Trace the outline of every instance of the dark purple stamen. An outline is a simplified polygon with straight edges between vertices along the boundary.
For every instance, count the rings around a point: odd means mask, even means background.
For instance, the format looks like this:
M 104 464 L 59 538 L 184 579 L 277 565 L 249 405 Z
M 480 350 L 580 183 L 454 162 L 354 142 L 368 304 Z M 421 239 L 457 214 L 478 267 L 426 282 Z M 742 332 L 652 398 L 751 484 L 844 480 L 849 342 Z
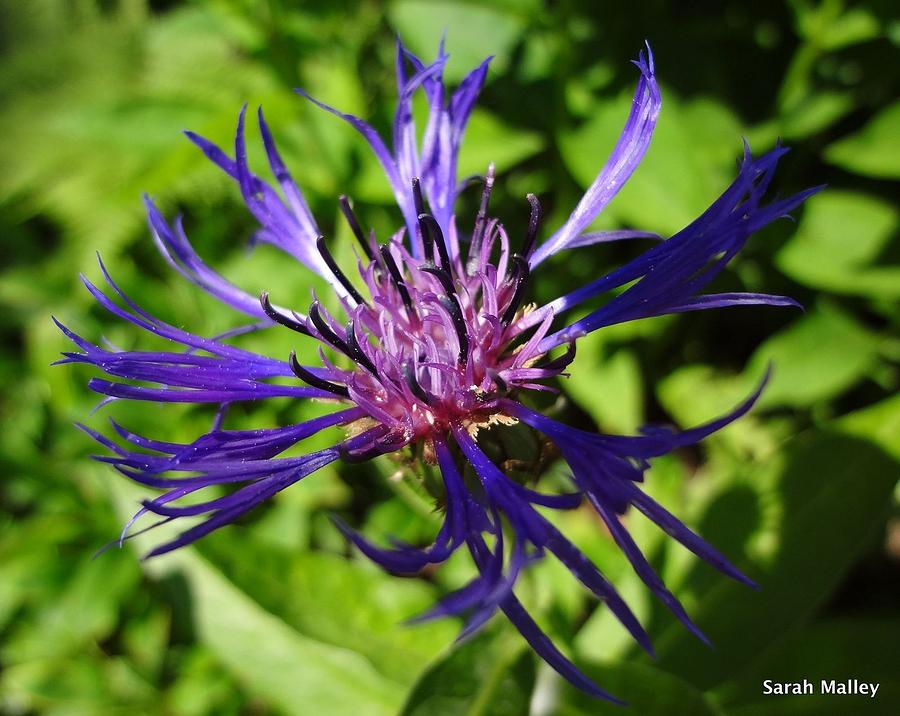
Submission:
M 482 195 L 479 208 L 474 225 L 472 238 L 468 253 L 468 269 L 470 273 L 477 264 L 481 244 L 484 235 L 487 219 L 487 212 L 489 201 L 493 186 L 494 180 L 494 166 L 492 162 L 488 167 L 484 180 Z
M 403 366 L 404 376 L 407 384 L 414 395 L 427 405 L 430 403 L 429 396 L 418 381 L 416 375 L 415 369 L 409 362 Z
M 462 310 L 459 304 L 457 296 L 442 296 L 438 297 L 440 304 L 447 310 L 451 317 L 458 338 L 459 346 L 458 362 L 464 366 L 467 362 L 469 346 L 469 339 L 466 325 Z
M 355 319 L 351 319 L 347 324 L 346 328 L 347 344 L 355 361 L 365 368 L 374 375 L 378 373 L 374 364 L 364 352 L 358 340 L 356 333 L 356 323 Z
M 374 253 L 354 212 L 346 195 L 341 195 L 339 198 L 340 207 L 347 223 L 362 249 L 365 254 L 370 261 L 375 259 Z
M 450 259 L 443 233 L 437 221 L 431 214 L 421 213 L 418 217 L 419 224 L 423 239 L 423 243 L 427 242 L 426 246 L 430 247 L 432 245 L 436 247 L 440 258 L 440 266 L 444 269 L 449 271 L 451 267 Z M 425 255 L 426 261 L 429 257 L 427 250 Z
M 336 278 L 358 305 L 367 305 L 366 301 L 353 285 L 347 276 L 341 270 L 327 247 L 325 237 L 320 235 L 316 240 L 316 245 L 320 254 L 328 267 Z
M 525 240 L 521 254 L 527 260 L 534 248 L 539 224 L 541 216 L 541 207 L 537 197 L 533 194 L 529 193 L 526 197 L 531 206 L 531 210 L 528 227 Z
M 483 183 L 485 179 L 484 175 L 474 174 L 461 179 L 458 185 L 458 191 L 461 193 L 472 187 Z
M 339 446 L 340 455 L 342 460 L 349 463 L 359 463 L 397 449 L 398 440 L 396 436 L 392 439 L 391 431 L 387 426 L 381 425 L 347 440 Z
M 413 198 L 415 210 L 417 215 L 424 213 L 424 205 L 423 196 L 421 190 L 420 181 L 418 177 L 413 177 L 411 181 Z
M 434 244 L 433 237 L 422 217 L 427 216 L 424 214 L 420 214 L 418 224 L 422 242 L 423 250 L 423 256 L 426 261 L 433 261 L 434 257 Z
M 353 352 L 347 342 L 338 335 L 324 319 L 321 314 L 321 310 L 318 301 L 314 301 L 309 310 L 309 316 L 323 340 L 348 357 L 355 360 Z
M 281 313 L 272 306 L 270 301 L 268 292 L 262 292 L 259 299 L 261 306 L 268 317 L 277 323 L 297 332 L 307 336 L 312 335 L 305 324 Z
M 509 387 L 506 381 L 500 376 L 499 372 L 492 368 L 488 368 L 486 372 L 488 376 L 494 383 L 496 385 L 499 392 L 505 394 L 509 392 Z
M 575 341 L 571 341 L 569 344 L 565 353 L 552 360 L 542 364 L 537 365 L 536 367 L 547 370 L 553 370 L 562 369 L 569 365 L 574 360 L 576 353 L 576 345 Z
M 363 450 L 351 451 L 341 447 L 340 452 L 341 460 L 346 463 L 352 464 L 365 462 L 373 458 L 380 456 L 387 451 L 379 445 L 375 445 Z
M 447 296 L 454 296 L 456 293 L 452 278 L 448 272 L 431 264 L 427 264 L 420 267 L 420 270 L 434 276 L 441 284 Z
M 341 460 L 346 463 L 352 464 L 365 462 L 380 455 L 384 452 L 381 448 L 374 446 L 365 450 L 352 452 L 341 448 L 340 452 Z
M 297 359 L 295 351 L 291 351 L 289 358 L 289 364 L 292 371 L 298 378 L 309 385 L 343 397 L 349 397 L 349 392 L 347 387 L 319 378 L 302 366 Z
M 513 264 L 513 273 L 515 285 L 514 291 L 511 299 L 500 321 L 505 325 L 509 325 L 512 321 L 517 311 L 522 300 L 529 275 L 529 269 L 527 261 L 521 256 L 517 254 L 513 254 L 510 259 Z
M 391 253 L 389 245 L 383 245 L 380 252 L 392 281 L 400 295 L 410 317 L 414 315 L 413 307 L 409 292 L 405 284 L 402 276 Z

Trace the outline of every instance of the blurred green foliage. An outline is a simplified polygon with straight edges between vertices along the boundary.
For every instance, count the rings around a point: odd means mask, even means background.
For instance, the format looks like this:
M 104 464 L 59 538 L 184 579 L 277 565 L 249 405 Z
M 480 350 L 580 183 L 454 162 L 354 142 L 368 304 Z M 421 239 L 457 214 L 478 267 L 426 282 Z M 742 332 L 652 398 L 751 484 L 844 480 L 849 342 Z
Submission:
M 602 330 L 584 341 L 561 408 L 572 422 L 609 431 L 632 431 L 648 420 L 694 425 L 734 406 L 772 361 L 775 375 L 757 410 L 695 450 L 657 460 L 647 489 L 745 567 L 762 587 L 756 592 L 724 580 L 637 518 L 628 519 L 637 540 L 715 644 L 714 652 L 696 641 L 655 604 L 587 509 L 563 516 L 563 527 L 606 572 L 648 625 L 660 652 L 656 663 L 639 654 L 618 625 L 554 563 L 535 565 L 519 590 L 561 647 L 640 714 L 900 714 L 900 521 L 896 485 L 900 460 L 898 180 L 900 176 L 900 107 L 897 103 L 900 25 L 891 2 L 789 1 L 666 3 L 415 0 L 290 3 L 286 1 L 10 0 L 0 3 L 0 228 L 4 258 L 0 284 L 0 457 L 5 477 L 0 485 L 0 713 L 64 716 L 111 714 L 386 714 L 575 716 L 627 712 L 583 697 L 546 670 L 499 619 L 466 645 L 453 647 L 454 623 L 407 627 L 400 623 L 471 574 L 463 558 L 422 579 L 392 579 L 348 551 L 327 518 L 336 511 L 372 534 L 424 542 L 436 527 L 430 504 L 409 484 L 388 479 L 396 464 L 327 469 L 194 548 L 142 564 L 134 548 L 91 555 L 116 534 L 142 493 L 88 459 L 91 442 L 71 426 L 94 406 L 83 369 L 49 367 L 66 343 L 48 320 L 52 312 L 87 336 L 130 347 L 145 339 L 97 311 L 76 279 L 79 270 L 95 278 L 98 250 L 117 278 L 148 310 L 201 333 L 230 328 L 233 317 L 166 270 L 144 230 L 139 193 L 150 192 L 169 212 L 182 211 L 200 252 L 246 289 L 304 302 L 313 281 L 267 248 L 245 249 L 253 227 L 234 189 L 178 132 L 188 127 L 228 146 L 240 104 L 261 105 L 324 230 L 344 234 L 335 221 L 337 193 L 354 195 L 366 221 L 384 234 L 398 221 L 378 169 L 351 131 L 294 96 L 295 85 L 387 128 L 393 99 L 393 32 L 428 57 L 445 29 L 452 58 L 447 74 L 456 79 L 487 54 L 496 55 L 480 109 L 469 128 L 461 172 L 478 172 L 489 159 L 501 170 L 495 206 L 514 231 L 525 225 L 524 193 L 538 192 L 549 211 L 548 227 L 563 219 L 603 162 L 624 120 L 636 74 L 629 64 L 646 37 L 653 45 L 664 92 L 663 116 L 646 160 L 597 225 L 675 232 L 711 201 L 733 175 L 742 135 L 760 152 L 782 137 L 793 148 L 775 182 L 782 195 L 826 181 L 831 187 L 797 212 L 797 225 L 784 221 L 755 237 L 719 289 L 782 292 L 802 300 L 806 313 L 758 308 L 670 317 Z M 599 246 L 556 257 L 539 277 L 535 299 L 546 299 L 631 256 L 634 246 Z M 99 427 L 110 413 L 136 430 L 185 438 L 203 432 L 211 416 L 204 409 L 116 405 L 89 419 Z M 762 679 L 862 678 L 882 683 L 877 698 L 762 697 Z M 284 403 L 233 414 L 234 426 L 271 425 L 309 415 L 314 407 Z M 271 355 L 287 354 L 291 338 L 272 332 L 246 340 Z

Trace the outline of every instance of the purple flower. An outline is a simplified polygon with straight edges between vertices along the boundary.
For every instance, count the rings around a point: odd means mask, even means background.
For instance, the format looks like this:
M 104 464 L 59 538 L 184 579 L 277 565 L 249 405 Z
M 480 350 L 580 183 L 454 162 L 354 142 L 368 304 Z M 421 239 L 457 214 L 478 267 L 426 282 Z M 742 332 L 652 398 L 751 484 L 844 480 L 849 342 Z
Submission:
M 615 700 L 581 673 L 547 638 L 513 593 L 517 575 L 530 562 L 550 552 L 607 605 L 643 648 L 652 652 L 647 633 L 607 579 L 535 506 L 567 511 L 589 501 L 644 582 L 690 631 L 705 639 L 641 553 L 619 518 L 632 505 L 689 549 L 733 579 L 752 584 L 734 565 L 639 488 L 651 458 L 699 441 L 749 411 L 763 386 L 726 417 L 683 433 L 653 428 L 633 438 L 595 434 L 568 427 L 527 407 L 522 398 L 530 391 L 547 391 L 572 363 L 577 339 L 601 327 L 652 316 L 738 305 L 796 306 L 791 298 L 751 293 L 701 294 L 755 231 L 794 209 L 816 189 L 765 204 L 764 196 L 784 147 L 754 159 L 746 148 L 736 179 L 696 221 L 616 270 L 539 307 L 525 302 L 533 272 L 551 255 L 593 243 L 653 236 L 640 232 L 583 232 L 625 183 L 647 150 L 661 106 L 650 49 L 635 62 L 640 74 L 630 114 L 609 160 L 564 224 L 539 244 L 540 205 L 532 194 L 527 235 L 513 239 L 488 211 L 495 170 L 487 167 L 479 211 L 470 223 L 453 215 L 461 185 L 455 173 L 463 133 L 489 67 L 486 59 L 449 95 L 441 79 L 446 53 L 427 66 L 398 43 L 396 64 L 399 95 L 390 149 L 368 123 L 311 100 L 355 126 L 385 169 L 405 225 L 385 242 L 364 231 L 344 196 L 339 204 L 358 242 L 358 277 L 350 277 L 336 264 L 302 194 L 281 159 L 260 110 L 257 120 L 268 160 L 281 192 L 249 171 L 241 110 L 233 156 L 189 131 L 187 137 L 237 183 L 247 206 L 261 225 L 256 239 L 276 245 L 328 281 L 340 299 L 340 313 L 329 313 L 317 299 L 302 313 L 247 294 L 207 266 L 194 250 L 178 221 L 171 223 L 146 199 L 150 228 L 163 257 L 178 273 L 255 322 L 208 339 L 160 321 L 131 300 L 100 267 L 117 301 L 83 277 L 87 289 L 111 313 L 173 343 L 172 351 L 123 351 L 102 349 L 58 323 L 78 349 L 59 361 L 90 363 L 115 379 L 92 378 L 89 388 L 112 399 L 214 404 L 220 407 L 210 432 L 187 444 L 166 442 L 138 435 L 114 423 L 118 441 L 83 428 L 113 453 L 100 458 L 130 478 L 163 493 L 147 501 L 123 531 L 123 541 L 137 518 L 152 512 L 167 521 L 203 514 L 204 520 L 149 553 L 148 557 L 177 549 L 234 520 L 279 492 L 335 460 L 358 462 L 416 445 L 442 476 L 443 524 L 431 546 L 379 548 L 342 523 L 340 527 L 361 552 L 390 572 L 411 575 L 465 547 L 479 572 L 467 586 L 445 597 L 418 620 L 457 614 L 466 616 L 463 637 L 477 629 L 500 608 L 539 655 L 568 680 L 590 694 Z M 507 475 L 487 455 L 477 439 L 480 429 L 511 421 L 523 423 L 556 445 L 572 472 L 572 492 L 548 495 Z M 229 404 L 276 397 L 331 400 L 338 411 L 300 424 L 251 430 L 225 430 L 220 425 Z M 227 339 L 244 332 L 269 328 L 293 331 L 321 344 L 318 356 L 267 357 L 231 345 Z M 308 436 L 336 425 L 347 430 L 332 446 L 298 457 L 278 457 Z M 430 111 L 420 146 L 411 108 L 413 94 L 423 91 Z M 565 315 L 589 299 L 617 288 L 622 290 L 601 306 L 567 325 Z M 233 487 L 226 495 L 184 505 L 180 499 L 222 484 Z M 477 479 L 463 481 L 465 462 Z

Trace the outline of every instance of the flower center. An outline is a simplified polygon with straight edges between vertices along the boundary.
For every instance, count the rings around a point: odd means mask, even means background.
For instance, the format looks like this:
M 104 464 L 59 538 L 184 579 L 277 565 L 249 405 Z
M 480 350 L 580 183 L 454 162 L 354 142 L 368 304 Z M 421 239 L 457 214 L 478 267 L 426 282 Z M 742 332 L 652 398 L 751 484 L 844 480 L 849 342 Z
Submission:
M 291 368 L 302 381 L 356 403 L 381 424 L 392 441 L 408 443 L 458 423 L 481 424 L 498 412 L 498 400 L 518 388 L 549 389 L 534 382 L 558 375 L 575 353 L 537 367 L 542 354 L 537 347 L 554 318 L 550 310 L 539 320 L 519 321 L 530 310 L 522 306 L 529 273 L 528 257 L 533 247 L 540 213 L 538 201 L 530 194 L 531 218 L 522 251 L 513 253 L 505 228 L 486 213 L 493 177 L 489 169 L 478 214 L 465 257 L 461 253 L 454 218 L 445 232 L 432 215 L 420 210 L 412 252 L 403 245 L 404 229 L 380 246 L 364 234 L 346 199 L 341 200 L 342 208 L 366 258 L 359 263 L 359 274 L 366 289 L 359 291 L 336 264 L 321 237 L 318 251 L 346 292 L 343 300 L 344 322 L 331 315 L 315 300 L 306 317 L 289 317 L 273 308 L 264 294 L 263 307 L 272 319 L 315 338 L 354 362 L 353 369 L 341 369 L 322 354 L 323 368 L 303 367 L 292 353 Z M 418 182 L 413 180 L 413 195 L 420 197 Z

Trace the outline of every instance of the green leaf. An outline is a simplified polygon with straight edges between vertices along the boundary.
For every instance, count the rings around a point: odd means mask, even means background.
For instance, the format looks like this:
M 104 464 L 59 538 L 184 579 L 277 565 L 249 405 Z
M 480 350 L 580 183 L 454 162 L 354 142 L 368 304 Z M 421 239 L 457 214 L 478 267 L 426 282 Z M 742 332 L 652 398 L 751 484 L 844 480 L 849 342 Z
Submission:
M 843 433 L 867 440 L 877 445 L 900 462 L 900 393 L 875 404 L 855 411 L 836 420 L 835 423 Z
M 494 162 L 500 172 L 507 171 L 518 163 L 534 155 L 544 148 L 543 137 L 537 133 L 511 127 L 489 112 L 476 109 L 470 119 L 460 153 L 458 173 L 460 177 L 476 174 L 483 174 L 489 162 Z
M 596 331 L 578 340 L 578 361 L 569 369 L 570 375 L 564 382 L 565 391 L 575 403 L 589 414 L 603 430 L 626 433 L 634 431 L 644 423 L 643 405 L 644 397 L 643 382 L 639 363 L 633 351 L 626 348 L 612 349 L 608 344 L 606 331 Z
M 721 713 L 703 694 L 689 683 L 674 675 L 652 666 L 625 661 L 606 665 L 583 665 L 586 674 L 607 691 L 627 702 L 626 708 L 598 699 L 593 699 L 565 683 L 562 687 L 561 702 L 552 713 L 556 716 L 581 716 L 619 715 L 630 712 L 642 716 L 669 716 L 674 713 L 696 716 L 716 716 Z
M 753 354 L 748 369 L 751 375 L 761 375 L 769 363 L 774 364 L 772 377 L 759 401 L 759 407 L 793 406 L 806 407 L 836 397 L 866 377 L 877 363 L 880 340 L 834 304 L 822 301 L 818 307 L 785 330 L 766 340 Z
M 892 179 L 900 179 L 900 143 L 896 140 L 900 133 L 900 100 L 881 111 L 858 133 L 829 145 L 825 151 L 825 158 L 832 163 L 851 172 L 877 178 Z
M 124 624 L 122 636 L 123 643 L 131 660 L 135 663 L 135 667 L 146 677 L 154 681 L 159 678 L 166 659 L 172 624 L 169 611 L 163 608 L 154 608 L 131 618 Z
M 832 592 L 861 552 L 871 544 L 890 508 L 891 495 L 897 480 L 897 462 L 872 444 L 843 434 L 835 428 L 805 433 L 785 447 L 783 460 L 772 466 L 782 506 L 775 553 L 768 565 L 748 570 L 761 586 L 757 591 L 724 579 L 703 594 L 691 614 L 717 647 L 713 652 L 678 625 L 673 625 L 657 643 L 661 667 L 683 677 L 704 690 L 716 686 L 757 657 L 787 630 L 811 614 Z
M 825 129 L 854 109 L 854 103 L 852 98 L 848 93 L 828 92 L 823 92 L 813 95 L 805 101 L 794 107 L 781 118 L 779 135 L 791 139 L 803 139 Z
M 394 714 L 402 699 L 403 688 L 377 673 L 369 662 L 360 654 L 306 637 L 261 607 L 231 583 L 205 560 L 189 549 L 183 549 L 160 560 L 154 566 L 158 573 L 171 573 L 176 570 L 184 577 L 190 590 L 195 625 L 199 638 L 248 690 L 288 713 L 295 712 L 299 703 L 312 713 L 347 713 L 375 716 Z
M 379 673 L 363 655 L 304 634 L 262 606 L 192 548 L 188 547 L 146 562 L 147 573 L 157 578 L 170 577 L 183 581 L 188 590 L 194 630 L 198 641 L 210 650 L 230 673 L 248 692 L 287 713 L 295 712 L 297 704 L 305 704 L 313 713 L 347 713 L 381 716 L 395 713 L 403 698 L 403 686 Z M 183 530 L 185 525 L 166 525 L 148 534 L 137 537 L 129 543 L 140 553 Z M 110 483 L 118 511 L 125 515 L 131 511 L 134 497 L 142 494 L 141 488 L 119 481 Z
M 66 582 L 61 595 L 39 613 L 39 619 L 27 629 L 20 629 L 4 644 L 3 657 L 11 662 L 25 661 L 52 658 L 80 653 L 88 645 L 93 645 L 109 637 L 116 627 L 123 603 L 134 590 L 140 578 L 140 569 L 127 554 L 112 554 L 108 560 L 95 560 L 85 556 Z
M 898 211 L 889 204 L 864 194 L 834 190 L 829 190 L 808 200 L 797 232 L 776 256 L 776 263 L 781 270 L 800 283 L 836 293 L 867 296 L 871 298 L 894 299 L 900 297 L 900 266 L 873 266 L 886 247 L 898 225 Z
M 875 38 L 880 33 L 880 25 L 877 18 L 867 9 L 863 7 L 852 8 L 843 13 L 843 2 L 828 2 L 816 3 L 795 2 L 790 4 L 796 15 L 796 29 L 805 40 L 810 41 L 817 50 L 836 50 Z
M 881 29 L 877 18 L 866 8 L 859 7 L 850 9 L 841 15 L 837 21 L 827 23 L 817 38 L 822 48 L 833 51 L 873 39 L 878 37 Z
M 401 712 L 401 716 L 527 716 L 535 675 L 535 660 L 522 639 L 504 624 L 501 629 L 491 629 L 458 646 L 428 669 L 413 688 Z
M 79 23 L 74 12 L 50 38 L 25 44 L 16 58 L 14 77 L 23 84 L 19 94 L 0 111 L 0 128 L 6 140 L 0 148 L 0 159 L 6 170 L 0 178 L 0 193 L 25 196 L 23 214 L 39 212 L 62 225 L 76 265 L 87 265 L 96 250 L 112 251 L 137 232 L 143 223 L 140 195 L 142 191 L 182 197 L 201 189 L 208 197 L 226 185 L 213 171 L 200 177 L 197 169 L 209 163 L 178 135 L 187 125 L 203 132 L 216 123 L 233 129 L 236 113 L 243 101 L 279 96 L 284 105 L 290 96 L 287 87 L 280 91 L 271 70 L 250 58 L 218 31 L 215 13 L 207 8 L 181 8 L 165 14 L 141 18 L 128 14 L 124 3 L 115 11 Z
M 388 7 L 388 16 L 393 26 L 410 48 L 425 61 L 429 62 L 435 57 L 440 40 L 446 34 L 448 51 L 452 58 L 445 71 L 445 76 L 452 81 L 458 81 L 490 55 L 496 56 L 491 65 L 493 72 L 503 72 L 507 67 L 513 47 L 522 37 L 524 28 L 537 9 L 538 4 L 532 0 L 524 2 L 472 2 L 448 0 L 394 0 Z
M 0 680 L 1 702 L 6 713 L 38 713 L 50 716 L 91 716 L 95 714 L 131 713 L 136 714 L 153 713 L 152 707 L 159 705 L 159 694 L 132 670 L 129 664 L 119 657 L 107 656 L 98 650 L 93 652 L 82 652 L 76 657 L 64 659 L 40 659 L 5 667 Z
M 174 715 L 181 716 L 203 716 L 240 713 L 238 703 L 248 701 L 246 694 L 237 693 L 237 689 L 231 681 L 212 652 L 203 646 L 194 646 L 179 657 L 177 672 L 174 683 L 167 689 L 166 702 Z
M 397 684 L 411 685 L 422 668 L 451 642 L 458 626 L 452 619 L 408 626 L 404 621 L 429 609 L 437 598 L 434 588 L 422 580 L 400 578 L 386 573 L 363 559 L 348 559 L 341 556 L 319 552 L 288 553 L 244 538 L 239 541 L 220 538 L 215 541 L 215 561 L 240 589 L 305 636 L 359 653 L 366 657 L 378 671 Z

